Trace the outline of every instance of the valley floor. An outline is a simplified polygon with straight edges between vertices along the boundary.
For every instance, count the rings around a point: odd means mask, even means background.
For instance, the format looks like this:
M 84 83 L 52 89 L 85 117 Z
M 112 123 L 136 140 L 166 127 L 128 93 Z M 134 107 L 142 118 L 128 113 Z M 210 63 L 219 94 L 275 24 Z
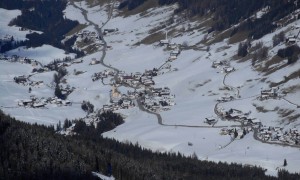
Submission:
M 90 101 L 98 111 L 111 102 L 110 92 L 116 77 L 93 81 L 91 77 L 96 73 L 110 70 L 119 73 L 123 71 L 128 75 L 158 68 L 158 75 L 152 79 L 155 83 L 154 87 L 168 87 L 174 95 L 175 105 L 168 106 L 168 110 L 153 111 L 145 108 L 141 98 L 133 100 L 135 106 L 128 109 L 122 109 L 115 111 L 125 116 L 125 123 L 110 131 L 103 134 L 103 136 L 116 139 L 124 143 L 128 142 L 137 143 L 154 151 L 171 152 L 180 152 L 188 156 L 194 154 L 201 160 L 232 162 L 260 166 L 267 169 L 267 174 L 276 175 L 278 169 L 286 169 L 292 172 L 299 172 L 300 155 L 299 146 L 288 142 L 266 140 L 263 130 L 257 125 L 247 123 L 241 120 L 233 120 L 227 117 L 225 112 L 235 109 L 242 114 L 246 114 L 249 119 L 259 119 L 263 127 L 280 127 L 282 132 L 299 130 L 300 98 L 300 93 L 297 91 L 275 99 L 260 100 L 261 90 L 268 89 L 267 81 L 278 81 L 287 74 L 284 69 L 276 74 L 267 77 L 251 68 L 251 62 L 237 62 L 231 59 L 236 52 L 238 44 L 229 44 L 225 41 L 210 45 L 210 51 L 195 49 L 183 49 L 174 61 L 167 61 L 171 52 L 166 46 L 139 44 L 145 38 L 149 36 L 149 32 L 163 23 L 171 16 L 175 6 L 167 6 L 148 10 L 144 13 L 126 17 L 122 17 L 117 10 L 117 5 L 114 1 L 102 6 L 97 5 L 92 6 L 85 2 L 71 1 L 65 11 L 66 17 L 70 19 L 80 19 L 80 23 L 86 25 L 85 30 L 96 32 L 102 41 L 101 47 L 95 52 L 82 58 L 82 63 L 74 63 L 66 68 L 69 73 L 65 76 L 66 84 L 74 89 L 68 98 L 72 105 L 66 106 L 55 104 L 48 104 L 42 108 L 20 107 L 17 102 L 28 99 L 33 95 L 38 98 L 50 98 L 54 96 L 53 78 L 54 72 L 32 73 L 33 65 L 17 62 L 0 61 L 0 107 L 4 112 L 25 122 L 54 125 L 67 119 L 87 118 L 87 114 L 81 109 L 81 101 Z M 71 54 L 67 55 L 61 50 L 48 45 L 33 49 L 20 49 L 7 52 L 6 55 L 11 56 L 15 54 L 37 60 L 44 65 L 57 58 L 75 57 Z M 198 30 L 172 38 L 172 43 L 195 45 L 204 38 L 205 32 Z M 29 94 L 29 86 L 15 83 L 13 79 L 22 75 L 30 76 L 30 80 L 35 82 L 42 81 L 42 85 L 34 86 Z M 222 66 L 212 67 L 214 61 L 230 61 L 230 67 L 234 67 L 235 71 L 226 73 Z M 118 87 L 118 91 L 122 94 L 139 89 L 132 85 L 123 84 Z M 176 30 L 190 26 L 197 26 L 196 23 L 181 22 L 176 24 L 171 25 Z M 298 85 L 300 81 L 298 77 L 281 86 L 280 90 Z M 290 113 L 290 117 L 296 117 L 291 121 L 282 117 L 284 113 Z M 117 29 L 115 32 L 103 34 L 104 29 Z M 206 119 L 212 117 L 217 121 L 212 124 L 208 124 Z M 299 69 L 299 61 L 290 68 L 295 70 Z M 220 101 L 220 97 L 233 97 L 228 101 Z M 234 130 L 241 134 L 242 138 L 235 138 Z M 289 165 L 283 167 L 284 158 Z M 91 64 L 94 58 L 99 64 Z M 17 30 L 11 33 L 20 34 Z M 7 11 L 0 8 L 1 13 Z M 268 41 L 269 37 L 265 37 L 264 41 Z M 231 133 L 221 134 L 231 130 Z M 244 135 L 243 129 L 248 130 Z M 273 129 L 271 133 L 278 133 Z M 219 50 L 225 47 L 227 50 Z M 78 75 L 78 71 L 84 72 Z

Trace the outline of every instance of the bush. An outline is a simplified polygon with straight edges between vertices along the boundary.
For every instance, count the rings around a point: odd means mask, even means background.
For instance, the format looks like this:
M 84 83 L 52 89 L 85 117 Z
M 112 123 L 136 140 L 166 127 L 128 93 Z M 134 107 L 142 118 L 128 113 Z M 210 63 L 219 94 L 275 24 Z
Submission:
M 146 0 L 126 0 L 122 2 L 121 2 L 119 6 L 118 5 L 118 9 L 122 9 L 126 7 L 129 9 L 127 10 L 132 10 L 143 4 L 145 1 L 148 1 Z
M 278 56 L 282 58 L 292 57 L 295 53 L 297 56 L 300 52 L 300 47 L 297 45 L 293 45 L 288 47 L 287 47 L 283 49 L 279 49 L 277 53 Z
M 272 39 L 273 41 L 273 47 L 277 46 L 279 43 L 280 45 L 280 43 L 285 41 L 285 35 L 283 31 L 282 30 L 279 34 L 275 34 Z
M 84 132 L 86 127 L 87 127 L 86 123 L 82 120 L 80 120 L 76 122 L 74 127 L 73 131 L 80 134 Z
M 268 57 L 268 54 L 269 48 L 265 46 L 264 47 L 262 42 L 259 42 L 252 48 L 256 50 L 255 51 L 253 54 L 252 65 L 254 65 L 257 60 L 262 60 Z
M 297 45 L 294 45 L 287 47 L 283 49 L 279 49 L 277 53 L 278 56 L 282 58 L 288 58 L 288 64 L 290 64 L 294 63 L 298 60 L 298 56 L 300 53 L 300 47 Z
M 287 61 L 288 64 L 292 64 L 296 62 L 297 62 L 298 59 L 298 55 L 297 54 L 293 54 L 291 57 L 288 57 L 288 63 Z
M 101 133 L 106 132 L 115 128 L 119 125 L 124 123 L 124 121 L 122 117 L 118 114 L 115 113 L 111 111 L 110 111 L 99 114 L 97 116 L 100 120 L 100 121 L 97 125 L 97 132 L 101 134 Z
M 122 9 L 126 7 L 127 5 L 128 7 L 128 0 L 121 2 L 118 7 L 118 9 Z
M 240 43 L 238 47 L 238 54 L 237 55 L 241 57 L 245 57 L 248 53 L 248 43 Z
M 66 98 L 66 97 L 62 92 L 60 87 L 58 86 L 60 85 L 56 85 L 54 94 L 55 94 L 56 97 L 60 99 L 65 100 Z
M 93 113 L 94 111 L 94 105 L 92 104 L 88 101 L 83 101 L 83 102 L 81 106 L 82 109 L 89 114 L 89 113 Z

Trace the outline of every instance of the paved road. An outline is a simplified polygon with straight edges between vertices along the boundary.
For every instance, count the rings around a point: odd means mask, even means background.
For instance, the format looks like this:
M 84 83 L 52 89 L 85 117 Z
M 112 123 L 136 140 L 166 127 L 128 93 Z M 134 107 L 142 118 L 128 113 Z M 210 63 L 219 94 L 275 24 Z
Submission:
M 290 147 L 295 147 L 299 148 L 300 147 L 299 145 L 283 144 L 285 143 L 276 142 L 266 141 L 262 139 L 259 138 L 258 134 L 259 128 L 255 127 L 256 126 L 251 126 L 254 131 L 253 135 L 254 139 L 263 143 L 275 145 L 279 145 L 285 147 L 289 146 Z M 228 73 L 224 76 L 223 81 L 223 85 L 230 88 L 231 89 L 235 89 L 238 93 L 237 92 L 237 96 L 238 98 L 240 93 L 238 88 L 231 86 L 230 86 L 225 83 L 226 79 L 226 78 L 229 73 Z M 255 95 L 253 96 L 252 96 L 245 98 L 234 99 L 233 101 L 242 100 L 257 97 L 261 95 Z M 281 98 L 284 100 L 293 105 L 297 106 L 299 109 L 300 105 L 294 103 L 284 98 Z M 215 111 L 216 115 L 218 115 L 217 106 L 220 103 L 217 103 L 215 107 Z M 240 126 L 243 127 L 243 126 L 244 125 Z
M 107 43 L 104 39 L 103 33 L 102 32 L 102 28 L 108 23 L 112 16 L 113 8 L 115 1 L 113 1 L 113 3 L 110 9 L 107 21 L 103 24 L 101 28 L 96 24 L 88 19 L 87 16 L 87 12 L 86 10 L 82 8 L 77 6 L 72 0 L 71 4 L 82 11 L 82 13 L 84 16 L 85 20 L 95 27 L 96 31 L 97 31 L 99 36 L 102 39 L 104 46 L 102 50 L 102 55 L 100 59 L 100 64 L 104 66 L 117 72 L 121 71 L 120 70 L 104 63 L 104 60 L 106 56 Z M 163 123 L 163 121 L 162 116 L 158 113 L 147 110 L 142 104 L 139 98 L 138 97 L 137 102 L 138 106 L 140 110 L 156 116 L 159 124 L 163 126 L 177 127 L 196 128 L 215 128 L 240 127 L 244 127 L 242 123 L 240 124 L 242 125 L 222 126 L 204 126 L 184 125 L 172 125 Z M 254 130 L 254 134 L 253 132 L 254 139 L 263 143 L 272 144 L 276 144 L 282 146 L 300 147 L 298 146 L 273 142 L 265 141 L 259 138 L 258 137 L 258 128 L 252 127 Z M 240 92 L 238 88 L 231 86 L 226 84 L 226 77 L 227 77 L 229 73 L 228 73 L 224 76 L 223 80 L 223 84 L 224 86 L 230 88 L 228 89 L 233 89 L 237 92 L 236 95 L 238 97 L 240 96 Z M 217 109 L 219 104 L 220 103 L 217 103 L 214 108 L 215 113 L 218 117 L 222 117 L 221 116 Z M 234 140 L 233 138 L 228 144 L 222 147 L 223 148 L 224 148 L 231 144 Z M 235 99 L 235 100 L 239 100 L 251 98 L 257 96 L 250 96 L 252 97 Z M 283 99 L 290 103 L 299 106 L 299 105 L 293 103 L 285 99 Z M 129 86 L 129 87 L 134 88 L 136 87 Z M 163 64 L 160 68 L 164 65 L 165 64 Z
M 172 124 L 167 124 L 163 123 L 163 120 L 160 114 L 146 109 L 145 108 L 142 104 L 140 100 L 138 99 L 137 98 L 137 103 L 139 108 L 141 111 L 146 112 L 150 114 L 152 114 L 156 116 L 158 120 L 158 124 L 163 125 L 161 126 L 177 127 L 195 128 L 216 128 L 218 129 L 223 128 L 234 127 L 232 128 L 237 127 L 241 127 L 241 125 L 222 126 L 203 126 L 191 125 L 175 124 L 176 125 Z
M 70 1 L 71 5 L 72 5 L 78 9 L 81 10 L 82 14 L 83 14 L 84 18 L 89 24 L 93 25 L 99 36 L 103 42 L 102 55 L 100 58 L 100 64 L 104 66 L 117 72 L 119 72 L 119 69 L 116 68 L 106 64 L 104 62 L 105 56 L 106 58 L 107 43 L 104 39 L 102 29 L 110 20 L 112 16 L 114 4 L 115 4 L 115 1 L 113 1 L 113 2 L 110 9 L 108 14 L 108 18 L 106 22 L 100 27 L 99 26 L 99 25 L 95 23 L 88 19 L 87 14 L 87 10 L 84 9 L 78 6 L 72 1 Z

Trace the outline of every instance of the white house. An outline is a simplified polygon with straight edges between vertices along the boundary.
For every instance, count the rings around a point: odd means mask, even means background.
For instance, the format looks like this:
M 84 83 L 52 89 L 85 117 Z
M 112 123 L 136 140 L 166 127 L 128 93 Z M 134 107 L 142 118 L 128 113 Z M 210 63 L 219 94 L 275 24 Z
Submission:
M 177 56 L 173 55 L 172 55 L 167 59 L 170 61 L 176 60 L 177 58 Z
M 45 104 L 41 102 L 37 103 L 34 103 L 33 106 L 34 108 L 38 108 L 46 106 L 45 105 Z
M 227 73 L 233 72 L 235 69 L 232 67 L 224 67 L 224 71 Z
M 179 50 L 173 50 L 172 52 L 171 50 L 170 56 L 177 56 L 181 53 L 180 52 Z
M 261 93 L 261 98 L 262 98 L 265 99 L 263 98 L 273 97 L 277 97 L 278 95 L 278 88 L 274 88 L 273 86 L 273 88 L 266 90 L 262 90 Z
M 261 121 L 259 119 L 253 118 L 255 119 L 250 119 L 250 123 L 254 124 L 255 125 L 261 125 Z
M 121 103 L 122 108 L 129 108 L 131 105 L 131 101 L 129 100 L 123 100 L 122 105 Z
M 169 45 L 170 43 L 171 42 L 167 39 L 163 39 L 165 40 L 160 40 L 160 45 Z

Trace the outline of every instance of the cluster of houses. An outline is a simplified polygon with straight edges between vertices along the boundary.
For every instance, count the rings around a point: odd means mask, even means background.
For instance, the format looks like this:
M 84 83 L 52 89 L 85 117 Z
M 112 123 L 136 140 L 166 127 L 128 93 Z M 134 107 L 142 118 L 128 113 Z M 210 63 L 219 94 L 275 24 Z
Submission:
M 78 64 L 83 62 L 83 59 L 73 59 L 70 57 L 66 57 L 65 59 L 61 60 L 60 59 L 56 60 L 53 61 L 48 64 L 43 66 L 42 69 L 45 71 L 54 71 L 62 67 L 68 67 L 72 65 L 73 64 Z
M 83 30 L 77 33 L 78 37 L 82 38 L 80 39 L 84 39 L 93 40 L 100 39 L 100 37 L 96 32 L 87 30 Z
M 159 68 L 160 71 L 159 74 L 165 74 L 163 73 L 168 72 L 172 71 L 171 68 L 171 62 L 175 61 L 177 59 L 181 52 L 181 45 L 179 44 L 174 43 L 170 43 L 170 41 L 166 39 L 164 40 L 160 40 L 158 44 L 158 46 L 162 46 L 166 47 L 166 49 L 170 51 L 170 54 L 165 63 L 160 67 Z M 168 71 L 163 71 L 166 70 Z
M 14 77 L 14 79 L 15 83 L 24 85 L 25 86 L 29 86 L 33 87 L 43 85 L 43 81 L 32 81 L 27 77 L 23 75 L 24 76 L 18 76 Z
M 241 111 L 236 109 L 232 109 L 232 108 L 226 111 L 222 109 L 218 109 L 219 112 L 217 113 L 223 118 L 229 120 L 237 121 L 243 123 L 245 125 L 249 125 L 260 126 L 262 125 L 260 120 L 256 118 L 254 118 L 249 116 L 251 112 L 252 111 L 246 112 L 248 113 L 244 113 Z
M 296 144 L 296 145 L 299 144 L 300 139 L 300 135 L 298 129 L 294 128 L 290 129 L 286 131 L 283 131 L 283 128 L 277 127 L 271 127 L 263 126 L 259 128 L 259 133 L 258 137 L 263 140 L 265 141 L 269 141 L 285 143 L 293 145 Z
M 52 71 L 56 70 L 56 68 L 64 67 L 68 67 L 72 65 L 73 64 L 80 63 L 84 61 L 82 59 L 78 59 L 71 61 L 73 60 L 69 57 L 68 57 L 64 60 L 55 60 L 46 65 L 42 65 L 41 63 L 37 61 L 32 59 L 18 57 L 18 62 L 23 63 L 31 64 L 34 68 L 33 67 L 32 73 L 41 73 L 45 72 Z
M 114 71 L 110 69 L 107 69 L 102 72 L 94 73 L 92 76 L 92 81 L 97 81 L 97 80 L 106 78 L 115 76 L 115 71 Z
M 46 98 L 48 99 L 42 98 L 39 99 L 34 96 L 30 96 L 30 98 L 28 99 L 19 100 L 18 103 L 19 106 L 23 107 L 40 108 L 44 107 L 48 104 L 55 104 L 59 106 L 69 106 L 73 104 L 71 102 L 67 100 L 63 100 L 56 97 L 50 98 L 52 97 Z
M 217 101 L 218 102 L 228 102 L 233 100 L 234 98 L 234 97 L 230 95 L 231 96 L 223 96 L 218 98 Z
M 15 55 L 9 56 L 5 56 L 1 55 L 0 58 L 0 60 L 5 61 L 11 62 L 15 63 L 16 62 L 24 64 L 30 64 L 34 67 L 38 66 L 39 65 L 38 61 L 31 59 L 30 59 L 26 57 L 22 57 Z
M 118 28 L 114 28 L 116 29 L 104 29 L 103 31 L 103 35 L 106 35 L 110 33 L 117 32 L 118 30 Z
M 112 88 L 110 95 L 110 102 L 111 104 L 103 106 L 103 111 L 113 111 L 121 109 L 126 109 L 130 108 L 135 107 L 134 100 L 137 99 L 141 102 L 142 106 L 146 109 L 151 111 L 156 112 L 163 110 L 165 111 L 170 110 L 170 107 L 175 105 L 175 100 L 174 102 L 175 95 L 171 95 L 171 91 L 168 87 L 158 88 L 150 87 L 146 90 L 147 89 L 136 90 L 132 92 L 128 90 L 127 94 L 122 94 L 118 91 L 117 86 L 118 85 L 114 85 Z
M 177 58 L 180 54 L 181 52 L 182 46 L 181 44 L 171 43 L 171 41 L 172 40 L 168 39 L 167 32 L 166 33 L 166 38 L 159 41 L 157 45 L 154 46 L 161 46 L 166 47 L 166 49 L 171 51 L 170 54 L 170 55 L 167 60 L 167 62 L 171 62 L 177 59 Z
M 276 98 L 279 97 L 279 88 L 277 87 L 278 88 L 273 87 L 273 88 L 265 90 L 263 90 L 261 91 L 260 100 L 264 100 L 272 98 Z
M 145 70 L 145 72 L 143 73 L 138 72 L 134 73 L 132 73 L 129 75 L 123 72 L 119 72 L 116 79 L 116 83 L 121 84 L 126 84 L 133 87 L 142 87 L 140 86 L 149 87 L 156 84 L 155 83 L 153 79 L 153 77 L 158 75 L 158 70 L 154 68 L 153 70 Z
M 135 106 L 133 101 L 138 98 L 138 100 L 143 106 L 146 109 L 154 112 L 170 110 L 170 107 L 175 105 L 174 99 L 176 95 L 171 95 L 171 91 L 168 87 L 158 88 L 154 88 L 155 83 L 153 77 L 159 75 L 159 70 L 155 68 L 151 70 L 147 70 L 143 73 L 139 72 L 128 74 L 122 71 L 117 74 L 113 71 L 107 70 L 103 72 L 95 73 L 92 77 L 93 81 L 100 79 L 106 78 L 110 76 L 115 76 L 114 83 L 110 96 L 110 102 L 111 104 L 103 106 L 102 111 L 114 111 L 120 109 L 125 109 L 130 108 Z M 170 50 L 171 48 L 170 56 L 167 61 L 174 61 L 180 53 L 180 51 L 177 44 L 170 44 L 169 40 L 165 41 L 163 40 L 159 42 L 162 45 L 167 45 Z M 122 94 L 118 91 L 117 87 L 122 85 L 133 87 L 136 89 L 140 89 L 140 91 L 135 90 L 134 92 L 127 92 L 127 94 Z M 105 34 L 117 31 L 117 29 L 105 29 L 104 32 Z
M 222 128 L 220 132 L 220 135 L 227 135 L 234 136 L 236 140 L 237 139 L 241 139 L 248 133 L 253 130 L 251 127 L 246 127 L 242 129 L 230 128 Z
M 146 91 L 144 92 L 141 97 L 140 100 L 145 109 L 155 112 L 158 112 L 162 110 L 165 111 L 170 110 L 170 107 L 175 105 L 176 104 L 174 100 L 175 99 L 175 95 L 172 95 L 170 90 L 168 87 L 158 88 L 153 88 L 153 87 Z
M 217 68 L 221 70 L 223 71 L 221 72 L 229 73 L 235 71 L 235 68 L 230 66 L 230 63 L 228 61 L 224 60 L 222 61 L 213 61 L 212 66 L 213 68 Z
M 118 85 L 113 85 L 112 89 L 110 93 L 110 104 L 103 105 L 103 107 L 102 109 L 104 112 L 109 111 L 115 111 L 121 109 L 128 109 L 134 107 L 135 107 L 135 105 L 133 101 L 136 97 L 137 94 L 135 95 L 132 94 L 134 93 L 128 92 L 128 95 L 124 94 L 122 94 L 118 91 L 117 86 Z
M 103 41 L 102 40 L 102 36 L 100 36 L 97 32 L 93 31 L 85 30 L 83 30 L 78 33 L 77 32 L 77 37 L 78 35 L 77 41 L 85 44 L 88 43 L 88 44 L 92 43 L 93 45 L 93 47 L 99 48 L 99 47 L 104 45 Z
M 126 99 L 119 99 L 121 100 L 117 103 L 112 103 L 108 105 L 103 105 L 102 111 L 103 110 L 104 112 L 111 111 L 116 111 L 122 109 L 128 109 L 134 107 L 135 107 L 135 105 L 132 100 Z
M 283 132 L 283 128 L 277 127 L 271 127 L 263 126 L 260 120 L 256 118 L 252 118 L 248 115 L 252 112 L 244 113 L 240 110 L 234 109 L 230 109 L 227 111 L 220 111 L 219 114 L 224 118 L 228 120 L 232 120 L 241 122 L 245 126 L 243 130 L 241 129 L 238 130 L 233 128 L 222 128 L 220 134 L 223 135 L 232 135 L 234 132 L 237 139 L 238 139 L 242 138 L 245 134 L 253 130 L 252 128 L 254 128 L 258 130 L 258 138 L 259 138 L 264 141 L 269 141 L 288 144 L 291 145 L 298 145 L 300 141 L 300 134 L 298 130 L 299 129 L 293 128 Z M 205 122 L 211 125 L 215 124 L 217 122 L 217 118 L 211 117 L 210 118 L 206 118 Z
M 170 40 L 166 39 L 164 40 L 160 40 L 159 43 L 160 46 L 167 46 L 167 49 L 171 50 L 170 55 L 167 60 L 168 61 L 172 62 L 172 61 L 176 60 L 178 56 L 179 56 L 181 52 L 180 49 L 180 45 L 178 44 L 174 44 L 176 43 L 172 44 L 171 45 Z

